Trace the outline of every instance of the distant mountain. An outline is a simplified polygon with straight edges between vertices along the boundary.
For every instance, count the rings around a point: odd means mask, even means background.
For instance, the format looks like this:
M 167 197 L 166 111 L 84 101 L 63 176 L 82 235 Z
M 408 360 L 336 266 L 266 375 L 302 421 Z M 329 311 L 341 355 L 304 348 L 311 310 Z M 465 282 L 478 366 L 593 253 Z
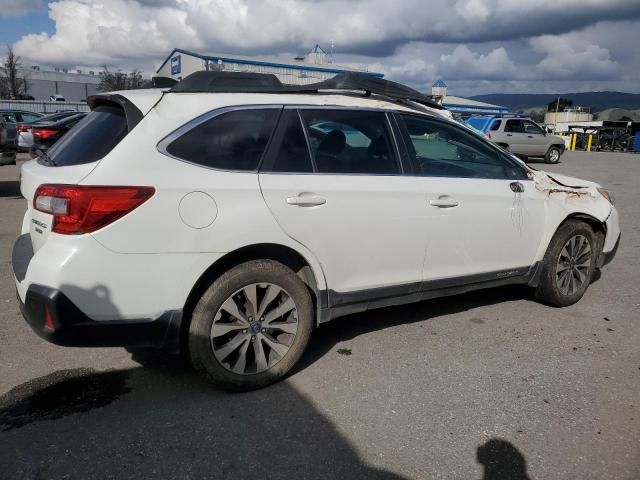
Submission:
M 640 108 L 640 94 L 636 94 L 610 91 L 602 92 L 588 92 L 553 94 L 489 94 L 470 97 L 471 99 L 488 103 L 505 106 L 514 111 L 523 110 L 534 107 L 543 107 L 559 97 L 570 99 L 574 102 L 574 106 L 590 107 L 595 112 L 611 108 L 615 108 L 636 109 Z

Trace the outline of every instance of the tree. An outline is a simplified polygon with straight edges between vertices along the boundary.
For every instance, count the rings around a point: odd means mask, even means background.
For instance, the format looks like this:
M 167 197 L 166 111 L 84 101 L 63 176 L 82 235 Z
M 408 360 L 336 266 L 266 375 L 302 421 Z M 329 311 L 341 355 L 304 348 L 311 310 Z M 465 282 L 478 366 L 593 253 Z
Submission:
M 104 73 L 102 76 L 101 82 L 97 89 L 100 91 L 110 91 L 125 90 L 138 89 L 143 87 L 145 82 L 140 71 L 134 70 L 127 74 L 120 71 L 114 72 L 110 72 L 108 68 L 104 65 Z
M 11 47 L 7 47 L 7 55 L 3 64 L 2 72 L 0 72 L 0 97 L 7 98 L 16 99 L 23 95 L 27 94 L 29 86 L 28 82 L 23 73 L 22 61 L 20 56 L 16 56 Z
M 562 112 L 567 107 L 573 106 L 573 101 L 569 99 L 559 97 L 547 104 L 547 112 Z

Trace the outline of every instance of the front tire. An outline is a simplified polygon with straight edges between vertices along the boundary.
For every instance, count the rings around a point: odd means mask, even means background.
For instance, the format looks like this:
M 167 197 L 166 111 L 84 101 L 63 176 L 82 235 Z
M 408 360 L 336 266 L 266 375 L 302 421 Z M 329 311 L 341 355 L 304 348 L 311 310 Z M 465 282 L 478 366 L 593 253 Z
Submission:
M 553 146 L 551 147 L 550 147 L 545 156 L 545 162 L 551 164 L 557 164 L 560 160 L 560 158 L 562 153 L 559 147 Z
M 194 310 L 189 330 L 189 351 L 194 367 L 219 386 L 229 391 L 248 391 L 269 385 L 288 373 L 298 361 L 306 348 L 314 325 L 314 311 L 311 296 L 306 286 L 292 270 L 280 263 L 270 260 L 255 260 L 236 266 L 214 281 L 201 297 Z
M 561 307 L 572 305 L 580 300 L 588 288 L 596 263 L 598 244 L 596 237 L 591 227 L 586 223 L 574 220 L 569 220 L 559 228 L 550 243 L 544 258 L 540 282 L 536 290 L 536 298 L 544 303 L 552 306 Z

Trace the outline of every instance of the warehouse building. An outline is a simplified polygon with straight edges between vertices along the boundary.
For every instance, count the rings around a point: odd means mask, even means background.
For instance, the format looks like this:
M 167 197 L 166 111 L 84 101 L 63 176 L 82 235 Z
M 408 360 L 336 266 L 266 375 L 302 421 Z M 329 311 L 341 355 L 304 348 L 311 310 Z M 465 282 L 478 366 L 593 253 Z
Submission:
M 20 73 L 25 78 L 27 85 L 27 90 L 26 94 L 39 101 L 47 101 L 53 95 L 60 95 L 68 101 L 73 102 L 84 101 L 88 96 L 96 93 L 101 80 L 101 72 L 96 72 L 70 71 L 66 69 L 43 70 L 38 66 L 32 66 Z
M 504 106 L 496 105 L 455 96 L 448 95 L 448 88 L 446 84 L 443 80 L 438 80 L 433 84 L 431 94 L 434 99 L 441 104 L 455 115 L 461 117 L 468 117 L 474 115 L 500 115 L 509 113 L 509 108 Z
M 276 61 L 272 59 L 228 54 L 203 54 L 181 49 L 174 49 L 157 70 L 157 75 L 178 80 L 187 76 L 197 71 L 206 70 L 237 72 L 274 73 L 284 84 L 308 84 L 331 78 L 338 74 L 349 72 L 365 73 L 379 78 L 384 77 L 382 73 L 369 72 L 365 69 L 359 69 L 335 65 L 328 60 L 326 52 L 317 44 L 307 55 L 297 57 L 292 61 Z

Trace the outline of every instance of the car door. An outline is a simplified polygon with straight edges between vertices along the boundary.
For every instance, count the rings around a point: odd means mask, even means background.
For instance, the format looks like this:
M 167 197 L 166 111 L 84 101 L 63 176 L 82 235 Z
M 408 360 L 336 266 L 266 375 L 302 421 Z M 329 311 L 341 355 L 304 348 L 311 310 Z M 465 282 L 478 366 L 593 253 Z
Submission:
M 547 151 L 547 141 L 545 133 L 538 125 L 531 121 L 527 120 L 523 120 L 522 123 L 525 136 L 525 140 L 530 155 L 544 156 Z
M 505 131 L 505 140 L 509 146 L 509 150 L 514 153 L 524 155 L 529 154 L 529 146 L 525 140 L 526 136 L 523 132 L 523 127 L 520 119 L 507 119 L 505 122 L 504 133 Z
M 259 175 L 260 184 L 265 201 L 285 233 L 309 249 L 321 264 L 330 292 L 330 300 L 334 305 L 392 294 L 410 293 L 420 287 L 425 250 L 424 193 L 419 179 L 403 175 L 387 114 L 381 111 L 357 110 L 317 107 L 299 110 L 286 107 Z
M 426 213 L 426 255 L 423 276 L 426 283 L 449 278 L 463 283 L 481 278 L 492 279 L 525 274 L 532 265 L 541 239 L 544 220 L 544 200 L 527 176 L 523 166 L 480 137 L 449 121 L 400 113 L 397 118 L 409 159 L 413 165 L 413 175 L 421 179 L 423 192 L 422 205 Z

